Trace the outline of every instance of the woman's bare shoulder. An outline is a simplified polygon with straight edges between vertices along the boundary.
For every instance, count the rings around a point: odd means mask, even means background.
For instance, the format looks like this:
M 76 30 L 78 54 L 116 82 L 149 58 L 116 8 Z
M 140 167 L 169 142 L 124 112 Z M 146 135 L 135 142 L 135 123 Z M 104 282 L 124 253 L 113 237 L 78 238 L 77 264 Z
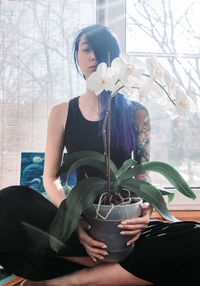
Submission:
M 69 102 L 64 102 L 62 103 L 58 104 L 52 107 L 49 118 L 50 120 L 53 119 L 53 121 L 58 123 L 60 122 L 64 127 L 67 119 L 68 111 Z
M 65 114 L 67 110 L 68 112 L 68 108 L 69 102 L 64 102 L 59 104 L 58 104 L 52 107 L 51 112 L 58 113 L 58 114 L 61 113 L 65 112 Z

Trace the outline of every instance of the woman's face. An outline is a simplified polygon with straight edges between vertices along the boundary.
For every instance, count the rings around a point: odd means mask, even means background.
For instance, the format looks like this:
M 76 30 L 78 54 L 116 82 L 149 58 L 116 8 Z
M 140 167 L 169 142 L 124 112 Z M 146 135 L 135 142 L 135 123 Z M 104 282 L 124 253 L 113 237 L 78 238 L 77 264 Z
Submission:
M 97 64 L 95 55 L 93 51 L 87 42 L 86 37 L 83 35 L 80 40 L 79 44 L 78 49 L 77 59 L 79 67 L 82 73 L 86 78 L 87 79 L 95 70 L 96 72 Z

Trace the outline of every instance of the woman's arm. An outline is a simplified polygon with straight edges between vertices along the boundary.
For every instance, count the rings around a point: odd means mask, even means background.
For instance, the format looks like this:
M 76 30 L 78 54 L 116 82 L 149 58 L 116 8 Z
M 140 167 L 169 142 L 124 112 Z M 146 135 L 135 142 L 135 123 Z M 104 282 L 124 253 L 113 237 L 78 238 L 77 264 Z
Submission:
M 47 135 L 45 155 L 45 163 L 43 177 L 43 181 L 44 187 L 52 203 L 57 207 L 59 207 L 60 203 L 65 199 L 65 195 L 62 187 L 59 181 L 56 177 L 56 173 L 60 167 L 63 153 L 64 145 L 64 137 L 65 125 L 67 117 L 68 111 L 68 103 L 63 103 L 53 107 L 50 113 L 48 122 Z
M 148 112 L 145 108 L 138 104 L 135 110 L 133 110 L 133 118 L 137 136 L 136 144 L 136 149 L 134 155 L 134 159 L 139 163 L 146 162 L 144 161 L 149 161 L 150 149 L 150 130 L 151 132 L 150 120 Z M 122 221 L 118 227 L 122 229 L 121 234 L 125 235 L 134 236 L 128 241 L 127 245 L 131 244 L 139 238 L 143 230 L 147 228 L 150 220 L 152 209 L 149 203 L 144 203 L 140 205 L 142 212 L 141 217 L 131 219 Z M 148 173 L 144 173 L 137 176 L 138 179 L 150 182 L 150 178 Z
M 137 133 L 136 148 L 134 155 L 134 159 L 139 163 L 149 161 L 150 155 L 150 139 L 151 127 L 150 120 L 148 112 L 145 108 L 138 108 L 134 113 L 134 118 L 136 133 Z M 147 172 L 143 174 L 140 174 L 137 178 L 145 181 L 150 182 L 150 177 Z

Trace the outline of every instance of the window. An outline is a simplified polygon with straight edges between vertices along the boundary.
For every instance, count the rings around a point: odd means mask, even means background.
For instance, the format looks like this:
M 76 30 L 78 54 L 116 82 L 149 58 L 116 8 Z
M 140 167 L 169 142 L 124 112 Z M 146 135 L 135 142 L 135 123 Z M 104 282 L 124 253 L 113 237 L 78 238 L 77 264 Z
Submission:
M 200 57 L 199 48 L 200 44 L 199 29 L 199 16 L 200 2 L 191 0 L 182 0 L 180 6 L 180 1 L 176 0 L 169 0 L 165 1 L 157 0 L 156 1 L 144 0 L 139 1 L 133 0 L 126 0 L 126 51 L 135 55 L 143 60 L 151 53 L 156 53 L 160 61 L 168 70 L 172 72 L 186 91 L 188 96 L 192 99 L 193 104 L 191 106 L 192 111 L 188 120 L 180 118 L 173 118 L 166 113 L 167 105 L 159 106 L 148 101 L 146 104 L 150 113 L 152 126 L 151 160 L 159 160 L 169 163 L 179 170 L 191 187 L 200 187 L 200 111 L 199 113 L 200 105 Z M 153 179 L 159 184 L 167 186 L 167 183 L 160 176 L 156 177 L 152 172 Z M 190 204 L 189 200 L 182 200 L 181 194 L 174 203 L 178 205 L 181 199 L 184 206 Z M 200 209 L 200 198 L 194 202 L 194 207 Z
M 0 188 L 10 185 L 19 183 L 21 152 L 44 152 L 45 147 L 47 120 L 49 112 L 52 106 L 63 101 L 67 101 L 71 98 L 81 93 L 81 86 L 84 84 L 77 75 L 72 60 L 72 42 L 77 31 L 82 28 L 96 22 L 96 1 L 92 0 L 49 0 L 45 1 L 41 0 L 36 1 L 28 0 L 0 0 L 0 77 Z

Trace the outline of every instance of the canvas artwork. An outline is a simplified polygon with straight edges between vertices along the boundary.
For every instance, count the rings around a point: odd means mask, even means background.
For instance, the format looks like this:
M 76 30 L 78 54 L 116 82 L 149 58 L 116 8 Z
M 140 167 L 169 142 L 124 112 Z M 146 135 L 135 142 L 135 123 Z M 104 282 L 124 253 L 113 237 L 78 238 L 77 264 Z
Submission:
M 44 165 L 45 154 L 42 152 L 23 152 L 21 155 L 21 166 L 20 181 L 20 185 L 28 186 L 38 192 L 47 197 L 43 184 L 43 178 L 42 180 Z M 76 174 L 74 171 L 70 177 L 69 182 L 69 186 L 71 187 L 75 185 L 76 183 Z M 61 176 L 60 180 L 63 187 L 64 187 L 66 179 L 67 174 L 63 176 Z M 65 153 L 63 159 L 64 161 L 65 157 L 66 159 L 67 153 Z

